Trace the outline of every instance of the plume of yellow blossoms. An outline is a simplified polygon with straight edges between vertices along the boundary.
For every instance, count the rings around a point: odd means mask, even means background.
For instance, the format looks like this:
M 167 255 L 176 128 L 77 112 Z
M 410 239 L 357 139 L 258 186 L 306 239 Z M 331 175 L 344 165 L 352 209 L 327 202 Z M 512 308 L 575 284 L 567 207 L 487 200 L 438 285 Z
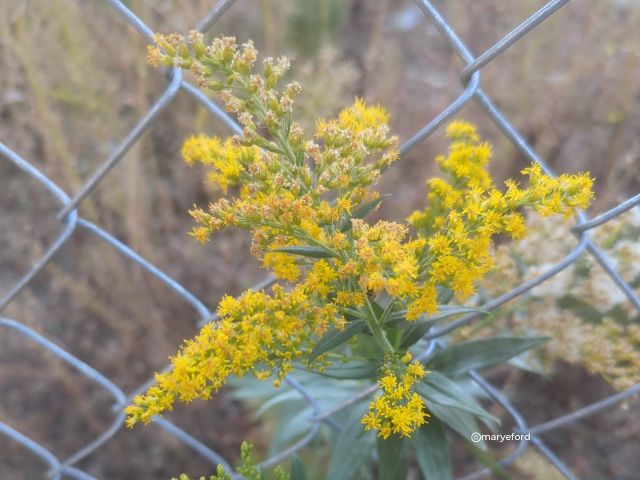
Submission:
M 264 60 L 261 75 L 253 70 L 258 55 L 250 42 L 238 47 L 234 38 L 222 37 L 205 47 L 201 35 L 193 32 L 187 41 L 179 35 L 158 36 L 148 55 L 152 65 L 188 68 L 198 77 L 199 85 L 219 92 L 229 112 L 236 114 L 244 132 L 225 141 L 200 135 L 186 140 L 182 152 L 186 162 L 206 165 L 209 180 L 219 187 L 222 195 L 205 209 L 196 207 L 190 212 L 197 224 L 191 234 L 203 243 L 217 230 L 231 226 L 251 231 L 253 253 L 279 280 L 270 292 L 248 290 L 237 298 L 225 297 L 218 306 L 220 321 L 207 325 L 172 358 L 173 369 L 156 377 L 156 384 L 127 407 L 129 427 L 172 408 L 174 402 L 209 398 L 230 376 L 251 373 L 262 379 L 273 375 L 277 385 L 297 361 L 319 370 L 327 363 L 326 354 L 311 361 L 313 348 L 328 330 L 342 330 L 349 322 L 363 322 L 381 351 L 381 358 L 371 360 L 379 368 L 382 393 L 362 422 L 385 438 L 391 435 L 409 436 L 428 416 L 419 395 L 411 392 L 412 385 L 425 374 L 420 365 L 407 363 L 406 351 L 389 332 L 391 320 L 413 321 L 438 312 L 438 290 L 452 289 L 461 301 L 474 292 L 474 282 L 491 268 L 491 237 L 502 232 L 517 238 L 524 236 L 524 220 L 519 210 L 527 205 L 544 214 L 569 215 L 575 207 L 585 208 L 591 197 L 591 180 L 587 175 L 546 177 L 536 165 L 522 172 L 529 176 L 529 186 L 521 189 L 515 181 L 508 181 L 504 193 L 495 188 L 486 170 L 491 153 L 490 145 L 481 142 L 472 124 L 454 121 L 446 131 L 452 141 L 448 156 L 436 159 L 445 177 L 429 180 L 428 208 L 408 218 L 416 233 L 410 234 L 409 225 L 381 220 L 371 225 L 363 219 L 382 199 L 372 188 L 384 170 L 398 158 L 398 139 L 389 133 L 387 112 L 358 99 L 332 120 L 319 120 L 312 140 L 292 118 L 293 100 L 302 90 L 296 82 L 277 88 L 290 63 L 285 58 Z M 342 358 L 349 359 L 347 347 Z
M 447 135 L 452 141 L 448 155 L 436 158 L 437 163 L 444 174 L 445 178 L 433 178 L 428 181 L 427 209 L 415 212 L 407 219 L 421 238 L 426 239 L 427 246 L 425 250 L 430 280 L 435 284 L 450 287 L 461 301 L 475 292 L 474 283 L 484 275 L 493 265 L 490 250 L 493 236 L 503 233 L 517 239 L 524 237 L 526 232 L 524 218 L 520 211 L 522 207 L 530 207 L 544 216 L 558 214 L 569 217 L 576 208 L 586 208 L 591 201 L 593 180 L 588 174 L 564 175 L 554 178 L 544 175 L 539 165 L 535 164 L 520 173 L 529 177 L 529 187 L 522 189 L 515 180 L 506 180 L 504 192 L 496 189 L 486 169 L 491 155 L 491 148 L 489 144 L 481 142 L 473 126 L 465 122 L 455 121 L 448 126 Z
M 425 375 L 425 371 L 421 364 L 415 362 L 408 365 L 404 373 L 400 378 L 392 371 L 386 371 L 378 382 L 382 392 L 369 406 L 369 411 L 361 420 L 365 430 L 377 430 L 379 436 L 385 439 L 394 434 L 404 437 L 410 437 L 413 431 L 425 423 L 429 415 L 425 410 L 423 401 L 419 394 L 410 391 L 416 381 L 420 381 Z

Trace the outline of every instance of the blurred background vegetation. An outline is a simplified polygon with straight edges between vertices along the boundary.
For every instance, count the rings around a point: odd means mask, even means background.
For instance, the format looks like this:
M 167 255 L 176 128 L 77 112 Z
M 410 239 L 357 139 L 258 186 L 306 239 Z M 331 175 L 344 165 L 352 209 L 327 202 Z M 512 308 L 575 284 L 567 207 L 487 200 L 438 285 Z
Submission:
M 167 85 L 162 73 L 145 64 L 145 40 L 104 3 L 97 0 L 1 0 L 0 5 L 0 140 L 43 171 L 68 193 L 74 193 L 151 106 Z M 592 210 L 597 213 L 637 192 L 640 181 L 640 3 L 629 0 L 585 0 L 569 4 L 481 71 L 482 87 L 557 172 L 588 170 L 596 177 L 597 200 Z M 356 95 L 384 105 L 392 115 L 392 127 L 405 140 L 458 97 L 461 62 L 413 2 L 372 0 L 238 0 L 208 36 L 234 35 L 241 41 L 252 38 L 264 56 L 290 55 L 294 66 L 291 75 L 306 88 L 296 112 L 308 131 L 317 117 L 333 115 Z M 106 375 L 128 393 L 165 365 L 179 343 L 196 332 L 197 315 L 163 284 L 84 231 L 77 231 L 58 255 L 2 314 L 33 327 Z M 178 155 L 182 141 L 193 132 L 229 133 L 188 96 L 182 92 L 79 208 L 80 214 L 106 229 L 191 290 L 212 308 L 223 293 L 235 294 L 266 274 L 246 255 L 250 242 L 242 232 L 223 232 L 203 248 L 185 236 L 192 223 L 185 211 L 194 203 L 204 204 L 211 193 L 199 170 L 186 167 Z M 0 418 L 64 457 L 100 433 L 111 420 L 109 399 L 101 391 L 15 333 L 0 335 Z M 5 161 L 0 161 L 0 292 L 6 292 L 42 252 L 60 228 L 53 215 L 58 208 L 42 188 Z M 166 478 L 179 472 L 202 474 L 212 469 L 193 452 L 155 426 L 122 431 L 80 466 L 100 478 Z M 640 426 L 616 412 L 595 417 L 548 441 L 585 478 L 637 478 Z M 495 381 L 516 393 L 526 383 L 527 395 L 514 393 L 517 404 L 539 421 L 610 394 L 612 387 L 586 369 L 566 364 L 549 379 L 496 372 Z M 265 425 L 253 420 L 243 403 L 221 395 L 212 402 L 179 409 L 169 418 L 228 458 L 234 458 L 243 438 L 266 447 Z M 475 54 L 482 52 L 546 2 L 539 0 L 505 1 L 500 0 L 434 2 Z M 424 202 L 424 182 L 433 172 L 433 157 L 444 149 L 444 137 L 439 131 L 390 170 L 379 188 L 392 195 L 378 215 L 400 219 Z M 132 0 L 125 3 L 155 31 L 186 32 L 213 6 L 211 0 Z M 474 104 L 467 105 L 459 116 L 474 121 L 496 148 L 492 171 L 499 180 L 516 174 L 526 162 Z M 0 479 L 34 478 L 43 468 L 19 447 L 0 436 Z M 552 478 L 539 459 L 529 456 L 514 471 L 517 478 Z M 469 466 L 469 458 L 453 456 L 462 471 Z

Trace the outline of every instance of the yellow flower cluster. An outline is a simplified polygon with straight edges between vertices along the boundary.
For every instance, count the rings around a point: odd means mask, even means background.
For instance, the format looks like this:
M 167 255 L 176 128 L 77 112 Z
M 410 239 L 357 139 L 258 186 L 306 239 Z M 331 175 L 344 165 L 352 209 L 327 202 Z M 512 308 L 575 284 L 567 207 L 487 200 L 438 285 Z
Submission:
M 519 211 L 523 207 L 530 207 L 544 215 L 559 214 L 567 216 L 576 208 L 586 208 L 592 197 L 592 179 L 586 174 L 568 175 L 552 178 L 543 174 L 539 165 L 533 165 L 521 172 L 529 177 L 529 187 L 522 189 L 515 180 L 507 180 L 505 193 L 496 189 L 486 169 L 491 153 L 490 145 L 480 142 L 474 126 L 457 120 L 448 126 L 447 133 L 452 142 L 447 156 L 440 156 L 435 160 L 447 177 L 428 180 L 428 207 L 423 211 L 414 212 L 407 220 L 415 227 L 420 237 L 427 239 L 428 251 L 429 277 L 433 283 L 451 288 L 460 300 L 464 300 L 475 292 L 474 284 L 493 266 L 490 250 L 493 236 L 503 233 L 517 239 L 525 235 L 525 219 Z
M 365 430 L 376 430 L 379 437 L 386 439 L 393 434 L 408 438 L 415 430 L 425 423 L 429 415 L 426 411 L 423 401 L 419 394 L 410 391 L 416 380 L 421 380 L 425 374 L 424 369 L 417 361 L 408 365 L 405 372 L 400 378 L 390 370 L 377 381 L 383 393 L 369 404 L 369 411 L 361 420 Z
M 275 374 L 277 384 L 290 371 L 292 361 L 313 346 L 309 342 L 312 336 L 323 333 L 330 324 L 339 325 L 341 319 L 332 305 L 312 305 L 307 285 L 300 285 L 288 291 L 276 284 L 271 295 L 261 292 L 247 291 L 237 298 L 226 296 L 219 303 L 218 311 L 220 318 L 219 322 L 206 324 L 195 338 L 186 342 L 179 353 L 172 358 L 172 370 L 156 375 L 156 383 L 145 394 L 135 397 L 133 405 L 127 407 L 127 424 L 131 426 L 139 421 L 148 423 L 154 415 L 171 408 L 176 399 L 188 403 L 197 398 L 207 399 L 225 383 L 229 375 L 242 376 L 250 372 L 263 379 Z
M 434 282 L 421 282 L 421 260 L 427 241 L 421 238 L 405 241 L 407 234 L 407 227 L 397 223 L 380 221 L 371 226 L 360 220 L 352 220 L 352 236 L 354 243 L 355 274 L 361 287 L 370 294 L 375 296 L 384 290 L 396 300 L 407 304 L 407 320 L 414 320 L 424 313 L 434 314 L 437 310 L 437 292 Z
M 185 141 L 181 153 L 185 161 L 190 165 L 199 162 L 210 167 L 208 178 L 210 182 L 220 187 L 225 194 L 229 187 L 238 184 L 241 178 L 246 179 L 251 175 L 248 171 L 251 167 L 260 157 L 260 150 L 256 147 L 237 146 L 231 138 L 223 142 L 214 137 L 200 135 L 191 137 Z
M 590 198 L 591 179 L 586 176 L 545 177 L 535 166 L 527 170 L 532 186 L 521 190 L 515 182 L 508 183 L 505 194 L 494 188 L 486 169 L 492 149 L 480 141 L 473 125 L 455 121 L 447 131 L 453 142 L 448 155 L 437 160 L 447 178 L 430 180 L 427 209 L 409 218 L 418 235 L 411 238 L 408 225 L 384 221 L 369 224 L 362 218 L 381 203 L 379 195 L 371 188 L 381 174 L 398 156 L 398 139 L 390 134 L 385 110 L 358 99 L 334 119 L 317 121 L 314 139 L 306 139 L 301 127 L 292 120 L 293 100 L 302 90 L 295 81 L 278 90 L 276 86 L 289 67 L 288 59 L 265 60 L 261 75 L 253 71 L 257 53 L 250 42 L 239 48 L 233 38 L 223 37 L 205 47 L 200 34 L 192 33 L 188 41 L 177 35 L 156 36 L 157 46 L 150 48 L 149 59 L 154 65 L 179 66 L 194 71 L 201 85 L 219 91 L 228 110 L 237 114 L 244 133 L 225 141 L 202 136 L 189 138 L 181 152 L 188 163 L 202 162 L 209 171 L 208 177 L 225 193 L 205 209 L 196 207 L 190 212 L 198 224 L 191 235 L 205 242 L 213 232 L 225 227 L 245 228 L 252 234 L 252 253 L 280 279 L 271 293 L 247 291 L 237 298 L 225 297 L 219 304 L 220 322 L 208 325 L 172 359 L 173 369 L 156 377 L 157 382 L 127 409 L 129 426 L 172 407 L 175 400 L 189 402 L 196 398 L 207 398 L 224 384 L 228 376 L 252 373 L 261 379 L 274 375 L 278 384 L 296 360 L 307 362 L 317 341 L 330 329 L 342 330 L 348 321 L 362 321 L 387 360 L 375 359 L 376 366 L 385 365 L 380 383 L 383 393 L 374 403 L 365 423 L 385 438 L 393 434 L 407 436 L 425 421 L 427 415 L 419 396 L 410 390 L 414 382 L 425 374 L 420 365 L 401 363 L 397 337 L 392 345 L 387 331 L 390 319 L 414 320 L 438 312 L 438 287 L 452 288 L 461 299 L 473 294 L 474 284 L 492 265 L 489 250 L 493 234 L 504 233 L 517 237 L 524 235 L 524 222 L 518 208 L 529 205 L 543 212 L 567 214 L 573 207 L 584 207 Z

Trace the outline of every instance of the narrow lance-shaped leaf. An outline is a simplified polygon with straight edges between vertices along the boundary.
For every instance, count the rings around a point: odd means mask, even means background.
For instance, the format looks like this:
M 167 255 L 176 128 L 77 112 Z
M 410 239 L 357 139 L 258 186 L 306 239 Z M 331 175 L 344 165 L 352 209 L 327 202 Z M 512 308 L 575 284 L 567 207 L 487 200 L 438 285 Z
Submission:
M 320 371 L 309 370 L 320 375 L 331 378 L 344 379 L 364 379 L 374 377 L 378 368 L 376 364 L 366 361 L 350 361 L 345 363 L 338 363 L 333 366 Z M 303 370 L 307 370 L 305 367 L 297 367 Z
M 480 431 L 478 424 L 473 415 L 467 411 L 456 408 L 443 406 L 437 403 L 425 399 L 425 403 L 429 412 L 447 426 L 461 435 L 463 439 L 470 439 L 472 434 Z M 478 447 L 485 450 L 487 449 L 486 443 L 481 439 L 477 444 Z
M 412 439 L 416 454 L 416 458 L 421 471 L 426 480 L 450 480 L 452 476 L 448 444 L 444 428 L 437 418 L 431 418 L 428 424 L 422 426 L 416 433 Z
M 500 421 L 481 407 L 467 391 L 455 382 L 443 375 L 435 371 L 429 373 L 422 382 L 416 384 L 414 388 L 422 397 L 431 402 L 436 403 L 444 407 L 448 407 L 460 409 L 487 420 L 495 425 L 499 425 Z
M 297 255 L 314 258 L 331 258 L 335 256 L 332 252 L 326 249 L 321 247 L 305 245 L 306 246 L 291 246 L 278 248 L 273 250 L 273 252 L 287 253 Z
M 340 230 L 344 232 L 348 231 L 351 227 L 351 219 L 361 219 L 365 217 L 379 205 L 388 195 L 383 195 L 375 199 L 360 206 L 354 210 L 350 218 L 345 218 L 340 226 Z
M 501 480 L 511 480 L 511 476 L 506 471 L 491 455 L 489 451 L 485 449 L 479 448 L 477 443 L 473 443 L 467 440 L 465 443 L 468 449 L 476 459 L 491 471 L 494 478 Z
M 405 479 L 407 476 L 408 467 L 406 451 L 406 443 L 404 439 L 394 435 L 386 439 L 377 438 L 378 464 L 378 478 L 383 479 Z
M 550 337 L 494 337 L 492 338 L 481 339 L 450 345 L 441 350 L 436 351 L 427 362 L 427 366 L 430 370 L 437 371 L 448 376 L 455 376 L 464 374 L 471 370 L 481 370 L 502 363 L 523 352 L 538 346 L 547 341 Z
M 467 307 L 455 307 L 441 306 L 441 310 L 431 316 L 411 322 L 403 321 L 403 323 L 406 327 L 403 334 L 401 348 L 408 348 L 414 344 L 427 333 L 432 326 L 441 321 L 450 317 L 467 313 L 476 313 L 489 314 L 489 311 Z
M 363 426 L 360 421 L 367 409 L 367 405 L 363 403 L 353 408 L 350 417 L 339 434 L 333 446 L 331 459 L 328 474 L 326 478 L 333 480 L 351 480 L 370 457 L 375 441 L 375 435 L 373 431 L 365 432 Z
M 303 464 L 298 455 L 297 454 L 292 457 L 291 468 L 291 480 L 308 480 L 307 474 Z
M 320 339 L 312 351 L 309 358 L 309 364 L 319 356 L 346 342 L 355 335 L 362 331 L 366 323 L 361 319 L 357 319 L 348 323 L 346 327 L 342 331 L 332 328 L 324 335 Z

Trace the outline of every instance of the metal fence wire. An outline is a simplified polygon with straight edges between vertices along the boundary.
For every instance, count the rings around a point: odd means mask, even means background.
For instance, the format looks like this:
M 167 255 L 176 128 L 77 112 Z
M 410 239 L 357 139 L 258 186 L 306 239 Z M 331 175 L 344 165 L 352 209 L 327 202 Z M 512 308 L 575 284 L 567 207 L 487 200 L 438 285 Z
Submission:
M 0 143 L 0 154 L 42 185 L 61 204 L 57 217 L 63 227 L 61 232 L 32 267 L 8 292 L 0 301 L 0 312 L 24 289 L 63 246 L 77 229 L 82 229 L 110 245 L 129 260 L 136 263 L 163 282 L 198 312 L 201 324 L 215 320 L 216 315 L 182 285 L 100 227 L 80 217 L 76 208 L 122 159 L 177 95 L 182 92 L 194 98 L 216 119 L 235 133 L 241 132 L 239 126 L 219 107 L 194 86 L 182 78 L 181 70 L 173 69 L 168 74 L 169 83 L 164 92 L 121 142 L 74 195 L 69 195 L 30 163 L 8 147 Z M 404 155 L 430 136 L 470 101 L 476 101 L 491 120 L 515 146 L 526 162 L 537 162 L 549 175 L 554 174 L 541 158 L 480 87 L 480 72 L 484 67 L 533 30 L 542 22 L 564 6 L 569 0 L 550 1 L 482 54 L 475 57 L 430 0 L 415 0 L 428 20 L 432 22 L 466 65 L 460 73 L 461 92 L 456 100 L 401 146 L 400 153 Z M 65 459 L 58 458 L 43 446 L 5 423 L 0 422 L 0 433 L 32 452 L 50 467 L 46 474 L 47 479 L 73 478 L 85 480 L 96 478 L 75 466 L 88 455 L 97 455 L 102 445 L 122 427 L 125 417 L 123 410 L 134 395 L 149 386 L 150 382 L 127 394 L 93 368 L 32 329 L 18 321 L 0 316 L 0 328 L 13 330 L 26 337 L 34 344 L 33 348 L 46 350 L 74 368 L 77 372 L 106 390 L 114 399 L 113 420 L 110 426 L 96 438 Z M 514 451 L 498 462 L 505 467 L 520 456 L 532 445 L 553 464 L 566 479 L 576 479 L 575 475 L 541 439 L 540 435 L 568 427 L 586 417 L 609 408 L 640 392 L 640 384 L 579 409 L 537 425 L 529 425 L 526 419 L 509 401 L 506 396 L 475 372 L 470 372 L 471 379 L 511 416 L 517 426 L 516 433 L 530 433 L 530 440 L 521 440 Z M 483 305 L 482 310 L 493 309 L 539 285 L 569 266 L 586 253 L 590 254 L 603 268 L 636 309 L 640 312 L 640 299 L 597 245 L 590 239 L 589 230 L 605 223 L 640 203 L 640 193 L 594 219 L 589 219 L 582 213 L 578 213 L 578 222 L 573 228 L 577 244 L 566 257 L 547 271 Z M 359 400 L 374 393 L 377 387 L 371 387 L 331 411 L 322 411 L 310 393 L 295 379 L 295 375 L 289 375 L 286 380 L 314 409 L 313 427 L 306 436 L 283 451 L 263 462 L 262 466 L 274 465 L 309 444 L 318 432 L 321 421 L 339 429 L 330 416 Z M 213 450 L 177 426 L 163 418 L 154 418 L 153 422 L 215 465 L 221 464 L 229 470 L 229 463 Z M 126 21 L 151 43 L 153 31 L 122 2 L 117 0 L 104 0 Z M 444 327 L 429 332 L 430 347 L 419 356 L 424 360 L 437 345 L 438 338 L 476 319 L 479 314 L 469 314 Z M 194 28 L 205 33 L 236 1 L 220 0 Z M 487 477 L 491 472 L 487 469 L 480 469 L 465 477 L 469 479 Z M 259 289 L 269 285 L 273 280 L 269 278 L 252 288 Z

